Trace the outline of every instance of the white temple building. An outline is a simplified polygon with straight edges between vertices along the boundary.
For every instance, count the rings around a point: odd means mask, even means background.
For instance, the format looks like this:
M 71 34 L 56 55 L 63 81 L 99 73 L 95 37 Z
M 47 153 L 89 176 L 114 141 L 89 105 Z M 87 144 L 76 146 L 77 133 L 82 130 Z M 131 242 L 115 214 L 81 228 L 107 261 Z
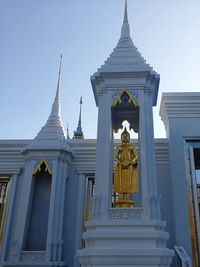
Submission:
M 82 97 L 80 101 L 80 112 L 78 126 L 72 139 L 65 136 L 60 115 L 60 68 L 56 93 L 49 117 L 46 123 L 33 140 L 0 140 L 0 266 L 12 267 L 16 266 L 39 267 L 45 266 L 88 267 L 157 267 L 200 266 L 200 93 L 163 93 L 160 108 L 160 115 L 166 130 L 167 138 L 155 139 L 153 129 L 153 115 L 152 108 L 157 104 L 160 76 L 145 60 L 135 46 L 131 36 L 126 2 L 120 38 L 116 46 L 105 62 L 91 77 L 91 82 L 98 113 L 97 139 L 84 139 L 84 131 L 81 124 Z M 122 141 L 114 139 L 114 133 L 123 128 L 122 124 L 126 119 L 131 127 L 138 135 L 138 139 L 131 140 L 130 147 L 135 147 L 137 152 L 137 182 L 138 190 L 131 191 L 126 200 L 132 201 L 133 205 L 116 205 L 121 193 L 115 191 L 114 184 L 116 173 L 116 151 Z M 122 184 L 124 178 L 120 177 Z

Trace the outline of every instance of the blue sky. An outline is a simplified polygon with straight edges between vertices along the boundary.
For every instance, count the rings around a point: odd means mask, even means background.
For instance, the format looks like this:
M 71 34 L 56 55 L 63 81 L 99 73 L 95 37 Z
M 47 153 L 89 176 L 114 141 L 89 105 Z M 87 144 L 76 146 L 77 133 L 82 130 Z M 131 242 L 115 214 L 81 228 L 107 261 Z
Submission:
M 59 59 L 61 52 L 63 56 L 63 64 L 61 78 L 61 114 L 65 131 L 68 122 L 70 130 L 70 137 L 77 126 L 79 110 L 79 101 L 81 94 L 83 98 L 83 128 L 86 138 L 96 138 L 97 112 L 90 82 L 90 76 L 106 59 L 116 45 L 120 35 L 124 9 L 124 0 L 0 0 L 0 31 L 1 35 L 0 50 L 0 120 L 1 124 L 0 139 L 27 139 L 35 137 L 48 118 L 55 93 L 58 73 Z M 160 74 L 161 78 L 158 102 L 158 107 L 154 108 L 155 137 L 165 137 L 164 127 L 158 116 L 161 92 L 200 91 L 200 14 L 200 0 L 128 0 L 128 6 L 129 20 L 133 41 L 145 59 Z

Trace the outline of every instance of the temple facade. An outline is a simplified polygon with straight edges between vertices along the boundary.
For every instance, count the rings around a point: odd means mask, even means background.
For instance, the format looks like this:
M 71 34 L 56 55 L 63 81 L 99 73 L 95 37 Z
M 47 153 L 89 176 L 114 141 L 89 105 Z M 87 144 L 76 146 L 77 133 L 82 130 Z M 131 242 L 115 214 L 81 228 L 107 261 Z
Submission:
M 145 60 L 135 46 L 130 34 L 127 7 L 126 2 L 124 16 L 119 41 L 106 61 L 91 77 L 91 82 L 98 113 L 97 139 L 85 139 L 81 121 L 82 96 L 80 102 L 80 112 L 77 128 L 72 139 L 65 135 L 60 114 L 60 81 L 61 63 L 55 97 L 49 117 L 46 123 L 33 140 L 0 140 L 0 266 L 23 266 L 40 267 L 44 266 L 89 267 L 135 267 L 157 267 L 200 266 L 200 93 L 163 93 L 160 108 L 160 116 L 165 126 L 167 138 L 155 139 L 153 129 L 153 115 L 152 108 L 157 104 L 160 76 Z M 123 121 L 128 121 L 130 127 L 125 130 L 121 140 L 114 140 L 114 133 L 123 128 Z M 139 138 L 129 141 L 129 132 L 132 128 Z

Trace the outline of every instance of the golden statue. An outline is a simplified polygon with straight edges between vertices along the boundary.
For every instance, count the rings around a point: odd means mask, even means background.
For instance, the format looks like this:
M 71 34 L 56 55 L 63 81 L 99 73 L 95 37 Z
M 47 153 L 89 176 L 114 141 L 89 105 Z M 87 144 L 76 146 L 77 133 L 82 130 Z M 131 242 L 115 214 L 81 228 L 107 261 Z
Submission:
M 116 159 L 117 163 L 115 172 L 114 177 L 114 192 L 118 194 L 118 199 L 115 204 L 118 207 L 134 207 L 134 203 L 132 199 L 131 198 L 131 193 L 139 192 L 138 191 L 138 171 L 137 160 L 138 162 L 137 153 L 134 145 L 130 144 L 130 135 L 126 129 L 126 127 L 121 136 L 122 143 L 117 147 L 116 155 Z

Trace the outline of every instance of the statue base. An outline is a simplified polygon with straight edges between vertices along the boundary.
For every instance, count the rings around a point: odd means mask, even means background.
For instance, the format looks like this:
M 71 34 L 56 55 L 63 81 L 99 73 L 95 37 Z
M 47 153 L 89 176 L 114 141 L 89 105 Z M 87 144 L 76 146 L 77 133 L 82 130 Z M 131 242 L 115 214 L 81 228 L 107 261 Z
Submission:
M 166 244 L 169 235 L 165 231 L 165 223 L 157 219 L 154 220 L 143 217 L 143 213 L 142 209 L 134 208 L 111 208 L 112 214 L 110 218 L 106 217 L 96 218 L 90 220 L 85 223 L 86 230 L 83 234 L 83 238 L 85 241 L 85 248 L 78 250 L 78 256 L 81 266 L 82 267 L 140 267 L 170 267 L 171 262 L 174 254 L 173 250 L 167 249 Z
M 120 199 L 115 202 L 115 207 L 130 207 L 131 208 L 135 206 L 135 204 L 133 200 L 129 199 Z

